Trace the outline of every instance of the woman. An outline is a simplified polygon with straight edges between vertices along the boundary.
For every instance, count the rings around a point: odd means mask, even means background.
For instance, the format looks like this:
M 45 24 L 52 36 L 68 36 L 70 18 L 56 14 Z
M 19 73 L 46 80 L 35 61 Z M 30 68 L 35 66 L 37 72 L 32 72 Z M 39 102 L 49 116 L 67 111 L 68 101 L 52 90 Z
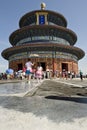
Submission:
M 43 73 L 43 69 L 40 63 L 37 68 L 36 75 L 37 79 L 41 80 L 42 78 Z

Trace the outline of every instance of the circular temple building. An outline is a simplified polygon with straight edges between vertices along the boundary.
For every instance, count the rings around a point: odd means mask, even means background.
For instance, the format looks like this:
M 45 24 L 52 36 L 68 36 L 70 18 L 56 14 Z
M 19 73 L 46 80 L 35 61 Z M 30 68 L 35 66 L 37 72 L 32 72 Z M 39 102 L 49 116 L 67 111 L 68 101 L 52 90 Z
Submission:
M 83 58 L 85 54 L 83 50 L 77 47 L 74 47 L 75 44 L 77 40 L 77 36 L 76 35 L 72 30 L 68 29 L 67 28 L 67 22 L 64 16 L 59 13 L 49 10 L 45 10 L 45 4 L 43 3 L 41 3 L 41 9 L 32 11 L 26 14 L 22 17 L 21 18 L 19 22 L 19 29 L 15 31 L 10 35 L 9 40 L 12 46 L 12 47 L 5 49 L 2 53 L 2 57 L 9 61 L 9 68 L 11 68 L 15 70 L 16 71 L 21 70 L 25 64 L 25 63 L 30 56 L 32 62 L 34 62 L 37 67 L 38 62 L 39 64 L 40 62 L 45 72 L 48 67 L 54 72 L 57 70 L 59 73 L 64 71 L 73 72 L 77 74 L 78 72 L 78 61 L 82 58 Z

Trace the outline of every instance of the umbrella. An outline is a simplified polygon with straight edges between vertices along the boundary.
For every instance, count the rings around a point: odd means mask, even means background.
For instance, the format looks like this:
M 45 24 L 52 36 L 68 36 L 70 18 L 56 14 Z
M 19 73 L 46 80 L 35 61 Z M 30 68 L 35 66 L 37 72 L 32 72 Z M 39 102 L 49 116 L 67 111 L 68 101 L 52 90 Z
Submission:
M 6 74 L 13 74 L 14 70 L 13 72 L 13 69 L 10 69 L 10 68 L 6 70 Z

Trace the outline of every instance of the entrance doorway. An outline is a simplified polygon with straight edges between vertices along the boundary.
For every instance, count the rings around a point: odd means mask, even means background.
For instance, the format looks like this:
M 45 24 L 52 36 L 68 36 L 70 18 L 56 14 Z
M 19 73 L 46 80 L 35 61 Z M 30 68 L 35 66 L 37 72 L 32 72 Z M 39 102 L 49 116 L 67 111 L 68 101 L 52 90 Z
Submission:
M 22 70 L 23 67 L 21 62 L 19 65 L 18 63 L 18 70 Z
M 62 72 L 67 71 L 68 71 L 68 63 L 62 63 Z

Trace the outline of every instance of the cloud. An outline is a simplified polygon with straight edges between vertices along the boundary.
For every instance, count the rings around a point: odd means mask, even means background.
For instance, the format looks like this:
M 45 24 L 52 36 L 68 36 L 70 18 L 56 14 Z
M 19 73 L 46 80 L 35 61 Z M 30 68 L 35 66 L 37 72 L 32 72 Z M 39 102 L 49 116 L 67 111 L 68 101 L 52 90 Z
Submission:
M 4 58 L 0 57 L 0 73 L 1 73 L 5 72 L 8 67 L 8 60 L 7 62 Z
M 8 67 L 9 66 L 5 63 L 1 64 L 0 62 L 0 73 L 4 73 Z
M 7 48 L 10 47 L 10 43 L 9 42 L 0 40 L 0 73 L 5 72 L 8 67 L 8 61 L 5 60 L 1 55 L 2 51 Z

